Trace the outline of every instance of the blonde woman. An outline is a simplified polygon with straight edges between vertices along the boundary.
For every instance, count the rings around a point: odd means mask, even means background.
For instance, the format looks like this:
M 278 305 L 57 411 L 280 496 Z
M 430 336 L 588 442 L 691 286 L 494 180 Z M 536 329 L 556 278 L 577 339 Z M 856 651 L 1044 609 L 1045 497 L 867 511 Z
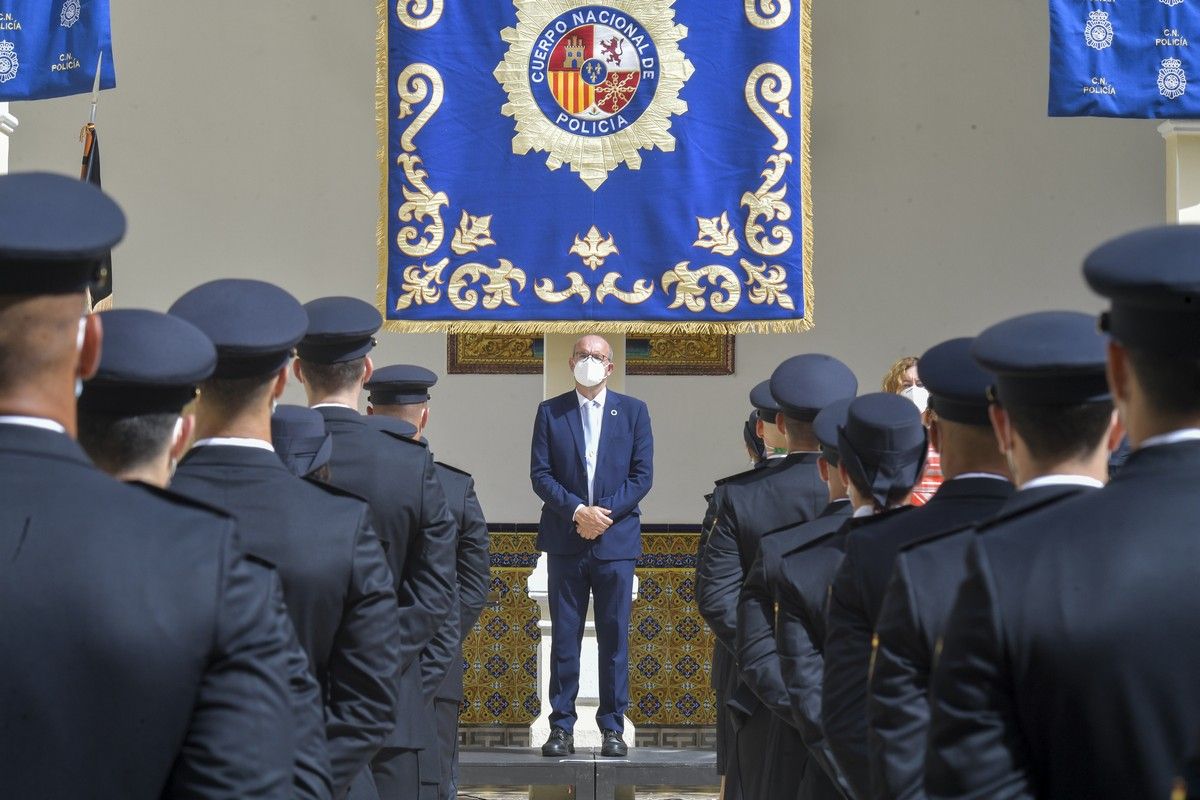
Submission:
M 913 401 L 922 412 L 927 428 L 929 422 L 927 406 L 928 394 L 919 378 L 917 357 L 907 356 L 895 362 L 889 369 L 882 380 L 881 387 L 883 391 L 902 395 Z M 913 506 L 924 505 L 933 495 L 942 482 L 939 453 L 930 446 L 928 451 L 924 476 L 914 489 L 910 501 Z

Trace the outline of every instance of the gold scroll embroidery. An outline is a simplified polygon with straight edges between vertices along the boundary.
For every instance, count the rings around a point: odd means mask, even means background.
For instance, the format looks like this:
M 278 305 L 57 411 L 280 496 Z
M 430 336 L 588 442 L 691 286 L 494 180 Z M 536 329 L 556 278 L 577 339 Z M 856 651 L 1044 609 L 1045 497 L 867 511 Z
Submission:
M 398 0 L 396 6 L 396 14 L 402 24 L 413 30 L 425 30 L 431 28 L 439 22 L 443 12 L 443 0 Z
M 525 272 L 507 260 L 502 258 L 496 268 L 477 263 L 468 263 L 457 268 L 453 273 L 447 288 L 447 295 L 454 307 L 460 311 L 470 311 L 480 303 L 479 293 L 472 289 L 467 289 L 469 282 L 486 280 L 482 287 L 483 294 L 482 305 L 487 310 L 497 310 L 502 304 L 514 307 L 518 305 L 514 298 L 513 283 L 517 284 L 522 291 L 527 283 Z
M 662 276 L 661 283 L 664 292 L 669 293 L 671 287 L 675 286 L 675 299 L 668 308 L 675 309 L 683 306 L 694 313 L 704 311 L 708 304 L 719 313 L 728 313 L 738 306 L 741 296 L 741 286 L 737 276 L 730 268 L 722 265 L 710 265 L 689 271 L 687 261 L 682 261 Z M 699 281 L 707 279 L 709 286 L 703 286 Z M 706 298 L 711 288 L 712 294 Z
M 445 239 L 445 225 L 440 212 L 440 206 L 450 205 L 445 192 L 433 192 L 427 184 L 428 172 L 421 168 L 422 160 L 416 153 L 415 137 L 441 106 L 444 93 L 444 84 L 438 71 L 430 65 L 419 63 L 407 66 L 398 77 L 397 86 L 400 95 L 399 118 L 404 119 L 413 114 L 415 106 L 429 99 L 428 103 L 401 135 L 401 147 L 405 152 L 397 156 L 397 163 L 402 166 L 407 184 L 402 189 L 405 199 L 398 212 L 399 219 L 403 222 L 429 221 L 422 232 L 413 226 L 402 227 L 397 235 L 397 247 L 408 257 L 419 258 L 435 253 Z
M 759 29 L 768 30 L 778 28 L 785 24 L 790 16 L 791 10 L 791 0 L 744 0 L 745 15 L 750 24 Z
M 575 296 L 579 296 L 584 305 L 591 300 L 591 291 L 585 282 L 582 275 L 577 272 L 569 272 L 566 276 L 570 282 L 569 287 L 561 291 L 556 290 L 552 279 L 544 278 L 536 283 L 534 287 L 535 294 L 543 301 L 549 303 L 561 303 Z

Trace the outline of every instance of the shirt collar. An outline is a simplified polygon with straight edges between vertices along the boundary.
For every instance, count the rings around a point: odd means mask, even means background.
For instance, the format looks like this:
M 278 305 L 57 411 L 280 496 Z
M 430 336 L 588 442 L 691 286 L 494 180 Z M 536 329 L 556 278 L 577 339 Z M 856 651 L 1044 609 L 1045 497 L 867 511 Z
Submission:
M 316 409 L 325 407 L 342 408 L 358 411 L 358 409 L 347 404 L 335 402 L 325 402 L 313 405 L 311 408 Z
M 1151 447 L 1191 441 L 1200 441 L 1200 428 L 1185 428 L 1158 435 L 1149 437 L 1141 442 L 1138 449 L 1143 449 Z
M 981 478 L 986 479 L 990 479 L 1008 482 L 1008 478 L 998 474 L 985 472 L 967 472 L 956 476 L 949 480 L 977 479 Z
M 1080 486 L 1094 488 L 1103 488 L 1104 482 L 1089 476 L 1069 474 L 1052 474 L 1037 477 L 1025 483 L 1019 487 L 1019 491 L 1050 486 Z
M 44 418 L 16 415 L 0 415 L 0 424 L 8 424 L 42 429 L 66 435 L 67 432 L 64 426 L 52 420 Z
M 854 518 L 859 518 L 873 516 L 877 513 L 875 508 L 870 505 L 864 505 L 854 509 L 852 516 Z
M 598 403 L 601 408 L 605 405 L 607 392 L 607 387 L 603 387 L 594 399 Z M 576 389 L 576 394 L 579 406 L 583 406 L 592 401 L 584 396 Z
M 237 437 L 211 437 L 199 440 L 193 443 L 192 447 L 196 448 L 208 446 L 219 446 L 242 447 L 254 448 L 264 450 L 274 453 L 275 449 L 271 443 L 260 439 Z

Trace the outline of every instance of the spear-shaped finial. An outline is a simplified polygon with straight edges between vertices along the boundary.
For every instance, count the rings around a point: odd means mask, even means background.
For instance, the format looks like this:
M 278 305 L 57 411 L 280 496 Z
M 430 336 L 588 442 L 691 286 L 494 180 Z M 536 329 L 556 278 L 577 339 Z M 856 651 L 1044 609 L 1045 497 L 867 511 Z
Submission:
M 94 125 L 96 120 L 98 100 L 99 99 L 101 76 L 101 70 L 103 59 L 103 50 L 100 50 L 98 57 L 91 102 L 90 119 L 90 123 Z

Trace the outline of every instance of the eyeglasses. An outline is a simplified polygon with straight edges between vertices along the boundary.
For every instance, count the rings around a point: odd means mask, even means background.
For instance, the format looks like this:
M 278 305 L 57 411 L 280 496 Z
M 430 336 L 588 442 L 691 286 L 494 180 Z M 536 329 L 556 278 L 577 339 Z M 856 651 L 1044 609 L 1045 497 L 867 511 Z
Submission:
M 596 354 L 576 352 L 573 354 L 575 361 L 593 360 L 601 364 L 608 363 L 609 360 L 607 356 Z

